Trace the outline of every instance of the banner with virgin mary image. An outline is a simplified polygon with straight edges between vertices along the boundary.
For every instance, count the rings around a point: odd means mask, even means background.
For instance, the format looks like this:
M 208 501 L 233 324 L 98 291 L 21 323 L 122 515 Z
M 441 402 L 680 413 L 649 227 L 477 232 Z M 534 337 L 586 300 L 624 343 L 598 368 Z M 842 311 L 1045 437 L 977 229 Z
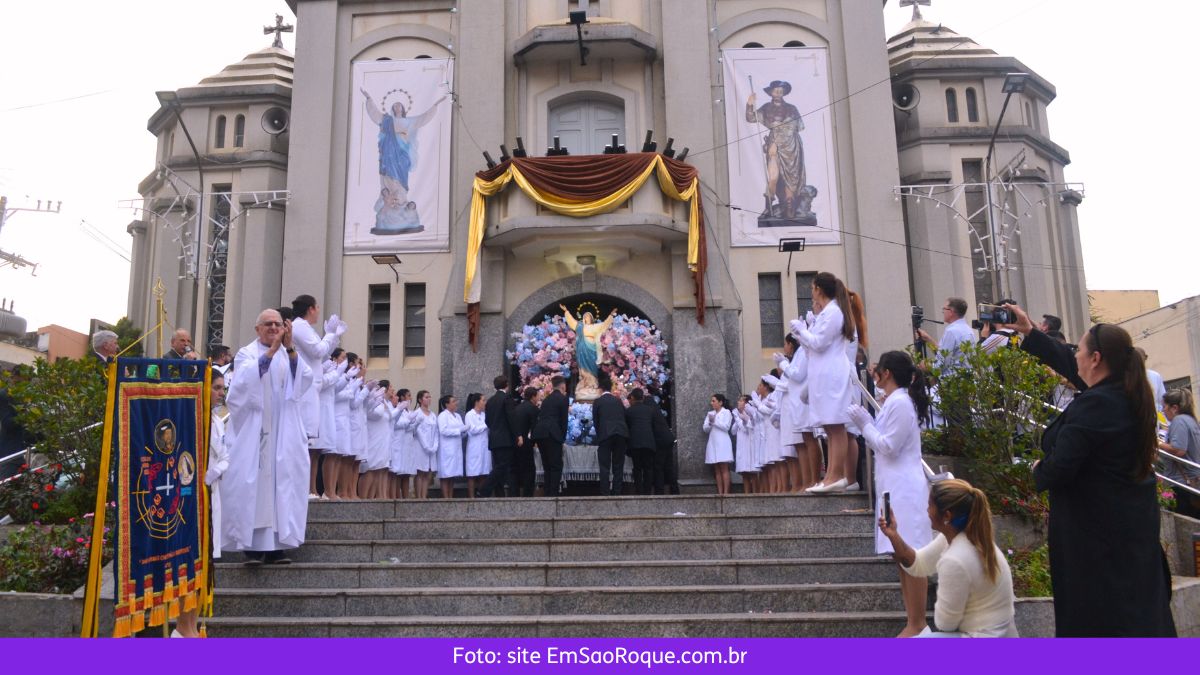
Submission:
M 453 63 L 451 59 L 414 59 L 353 62 L 344 239 L 345 254 L 449 251 L 449 185 Z
M 772 49 L 755 48 L 722 50 L 724 77 L 732 246 L 776 246 L 781 238 L 804 238 L 807 244 L 839 244 L 841 224 L 839 218 L 827 48 L 800 47 Z

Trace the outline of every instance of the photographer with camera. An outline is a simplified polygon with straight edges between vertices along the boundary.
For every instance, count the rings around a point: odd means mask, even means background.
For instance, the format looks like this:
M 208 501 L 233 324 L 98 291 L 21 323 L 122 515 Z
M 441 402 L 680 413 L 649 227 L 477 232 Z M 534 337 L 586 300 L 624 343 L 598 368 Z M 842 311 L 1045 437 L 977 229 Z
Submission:
M 1159 539 L 1160 521 L 1154 466 L 1157 455 L 1156 410 L 1143 359 L 1134 348 L 1129 334 L 1118 326 L 1100 323 L 1087 330 L 1074 351 L 1035 329 L 1027 314 L 1017 305 L 1004 306 L 1014 316 L 1005 326 L 1025 336 L 1021 348 L 1069 380 L 1080 392 L 1068 408 L 1047 427 L 1040 442 L 1045 457 L 1031 466 L 1037 489 L 1049 491 L 1049 552 L 1057 635 L 1061 637 L 1176 636 L 1170 606 L 1171 578 Z
M 958 297 L 949 297 L 942 309 L 944 322 L 946 326 L 945 332 L 940 342 L 932 338 L 924 329 L 914 326 L 916 340 L 927 344 L 938 352 L 934 364 L 940 369 L 951 370 L 959 365 L 962 345 L 974 343 L 974 335 L 965 318 L 968 306 L 966 300 Z
M 1004 347 L 1019 347 L 1020 337 L 1014 330 L 1002 327 L 1002 324 L 1009 323 L 1013 320 L 1007 313 L 1003 306 L 1017 304 L 1012 299 L 1001 300 L 1000 306 L 981 305 L 981 317 L 978 322 L 981 339 L 980 346 L 983 351 L 990 354 Z M 984 318 L 985 314 L 993 319 L 991 321 Z

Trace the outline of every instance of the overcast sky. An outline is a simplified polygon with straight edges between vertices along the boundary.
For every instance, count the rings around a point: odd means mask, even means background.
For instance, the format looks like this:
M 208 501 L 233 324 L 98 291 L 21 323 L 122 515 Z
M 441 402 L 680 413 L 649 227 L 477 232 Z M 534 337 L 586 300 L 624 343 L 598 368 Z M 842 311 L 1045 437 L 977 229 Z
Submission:
M 38 263 L 37 274 L 0 267 L 0 297 L 16 301 L 16 312 L 27 318 L 31 329 L 54 322 L 84 332 L 91 317 L 112 321 L 124 315 L 127 306 L 128 262 L 84 233 L 82 220 L 112 239 L 128 254 L 130 238 L 124 229 L 135 215 L 116 203 L 136 196 L 136 186 L 154 167 L 155 145 L 145 123 L 157 107 L 154 91 L 188 86 L 270 43 L 260 30 L 278 11 L 291 23 L 295 20 L 283 0 L 123 0 L 119 3 L 63 0 L 56 2 L 0 2 L 0 54 L 4 88 L 0 103 L 0 193 L 9 196 L 9 206 L 35 206 L 38 199 L 62 201 L 61 214 L 16 213 L 0 233 L 0 248 Z M 1059 96 L 1048 109 L 1051 138 L 1071 153 L 1066 179 L 1086 184 L 1086 198 L 1079 210 L 1088 284 L 1091 289 L 1157 289 L 1164 304 L 1198 293 L 1196 211 L 1187 200 L 1196 176 L 1200 142 L 1192 116 L 1191 85 L 1179 77 L 1197 63 L 1193 33 L 1200 20 L 1198 3 L 1160 0 L 1133 3 L 1111 0 L 936 0 L 924 16 L 1005 55 L 1014 56 L 1055 85 Z M 891 1 L 886 11 L 887 33 L 893 34 L 908 21 L 912 11 Z M 294 36 L 287 35 L 284 46 L 294 49 Z

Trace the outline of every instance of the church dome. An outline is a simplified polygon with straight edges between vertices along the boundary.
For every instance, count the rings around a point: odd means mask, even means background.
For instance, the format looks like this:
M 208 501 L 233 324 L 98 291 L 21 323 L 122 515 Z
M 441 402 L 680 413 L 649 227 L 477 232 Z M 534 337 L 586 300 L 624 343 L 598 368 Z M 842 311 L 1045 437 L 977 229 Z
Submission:
M 294 56 L 284 48 L 268 47 L 248 55 L 239 62 L 228 66 L 215 75 L 202 79 L 196 88 L 203 88 L 275 84 L 288 87 L 292 86 L 294 66 Z
M 908 63 L 921 63 L 943 59 L 954 59 L 996 57 L 996 52 L 980 45 L 970 38 L 961 35 L 942 24 L 929 21 L 923 18 L 918 18 L 905 25 L 900 32 L 888 40 L 888 49 L 889 63 L 893 70 L 898 66 Z

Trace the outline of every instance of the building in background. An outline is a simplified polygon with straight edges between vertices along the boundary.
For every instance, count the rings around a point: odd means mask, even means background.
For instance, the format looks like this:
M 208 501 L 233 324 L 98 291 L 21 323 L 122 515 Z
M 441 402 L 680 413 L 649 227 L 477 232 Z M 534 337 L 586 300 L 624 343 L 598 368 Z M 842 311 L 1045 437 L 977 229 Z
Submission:
M 1090 317 L 1096 322 L 1119 323 L 1127 319 L 1148 313 L 1161 307 L 1158 290 L 1088 290 L 1088 296 Z
M 193 87 L 159 94 L 162 105 L 148 125 L 160 142 L 154 168 L 139 187 L 146 209 L 128 228 L 134 237 L 129 317 L 144 329 L 156 324 L 154 285 L 161 278 L 164 307 L 171 323 L 192 329 L 196 344 L 245 344 L 258 312 L 308 292 L 349 323 L 343 346 L 368 357 L 368 370 L 410 388 L 458 394 L 485 390 L 507 364 L 513 333 L 568 304 L 573 312 L 591 303 L 648 319 L 661 330 L 670 348 L 671 394 L 683 479 L 705 480 L 699 419 L 712 392 L 732 394 L 750 389 L 782 348 L 786 322 L 811 308 L 811 279 L 817 271 L 832 271 L 865 298 L 874 354 L 910 343 L 910 304 L 937 308 L 946 296 L 987 297 L 977 286 L 967 221 L 896 195 L 898 185 L 960 185 L 982 161 L 1005 73 L 1021 66 L 959 37 L 964 52 L 930 65 L 920 62 L 946 49 L 935 24 L 916 21 L 888 42 L 881 3 L 833 0 L 710 0 L 461 0 L 409 1 L 289 0 L 297 18 L 296 56 L 268 47 Z M 482 245 L 478 351 L 471 348 L 464 288 L 473 182 L 486 160 L 520 137 L 532 156 L 558 140 L 574 155 L 601 153 L 613 141 L 636 153 L 651 129 L 661 152 L 669 136 L 699 173 L 706 225 L 705 322 L 698 322 L 694 279 L 688 267 L 688 207 L 670 199 L 653 178 L 611 213 L 581 218 L 555 214 L 512 186 L 488 199 Z M 1077 331 L 1087 317 L 1073 193 L 1064 192 L 1039 205 L 1018 239 L 1008 286 L 1032 311 L 1059 314 Z M 1060 181 L 1067 153 L 1049 140 L 1044 109 L 1055 92 L 1038 77 L 1008 113 L 997 155 L 1003 164 L 1024 150 L 1030 182 Z M 897 113 L 887 80 L 907 81 L 921 90 L 921 102 Z M 772 98 L 802 115 L 795 135 L 768 122 Z M 808 240 L 804 252 L 780 253 L 778 240 L 799 233 Z M 959 120 L 947 121 L 946 88 L 963 97 Z M 583 54 L 568 12 L 583 12 Z M 176 105 L 197 148 L 194 154 L 175 115 Z M 379 264 L 370 253 L 396 255 L 401 264 Z M 767 135 L 783 153 L 762 152 Z M 445 191 L 431 180 L 447 174 Z
M 1168 390 L 1176 388 L 1190 388 L 1194 396 L 1200 396 L 1200 326 L 1200 296 L 1193 296 L 1183 300 L 1130 317 L 1118 321 L 1118 325 L 1129 332 L 1135 346 L 1140 347 L 1147 353 L 1147 367 L 1160 373 Z

